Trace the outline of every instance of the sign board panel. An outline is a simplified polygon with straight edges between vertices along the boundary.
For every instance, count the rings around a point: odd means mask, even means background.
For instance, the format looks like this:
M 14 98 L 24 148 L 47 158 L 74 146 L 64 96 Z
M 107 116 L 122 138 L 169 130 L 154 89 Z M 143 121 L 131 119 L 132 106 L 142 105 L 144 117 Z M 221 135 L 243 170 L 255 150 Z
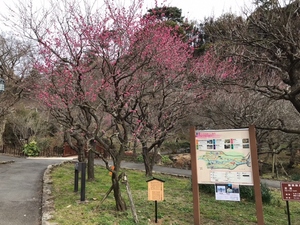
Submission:
M 233 201 L 240 201 L 240 192 L 239 185 L 237 184 L 216 184 L 215 187 L 215 194 L 216 200 Z
M 251 160 L 250 147 L 249 129 L 234 129 L 230 130 L 196 130 L 195 138 L 196 144 L 197 173 L 198 179 L 198 183 L 208 184 L 223 183 L 236 183 L 240 185 L 253 185 L 253 176 Z
M 163 181 L 155 179 L 148 181 L 148 200 L 151 201 L 163 201 L 164 199 L 164 185 Z
M 281 189 L 282 199 L 285 201 L 300 201 L 300 182 L 281 182 Z

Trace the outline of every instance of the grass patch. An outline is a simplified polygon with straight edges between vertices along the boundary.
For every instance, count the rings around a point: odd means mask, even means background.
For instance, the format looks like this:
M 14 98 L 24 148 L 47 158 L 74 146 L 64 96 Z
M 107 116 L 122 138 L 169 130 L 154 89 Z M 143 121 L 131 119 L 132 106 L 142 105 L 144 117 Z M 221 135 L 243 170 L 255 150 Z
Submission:
M 51 174 L 53 181 L 52 194 L 54 198 L 55 211 L 54 218 L 50 221 L 63 225 L 132 225 L 134 222 L 131 212 L 125 186 L 122 184 L 122 193 L 128 207 L 127 212 L 116 212 L 114 200 L 112 193 L 100 206 L 100 201 L 111 185 L 111 178 L 108 174 L 108 171 L 102 167 L 96 165 L 95 170 L 96 181 L 92 182 L 87 182 L 86 191 L 86 203 L 80 203 L 80 193 L 74 193 L 74 164 L 65 164 L 62 166 L 56 167 Z M 193 199 L 190 179 L 157 174 L 155 177 L 164 180 L 164 190 L 165 200 L 162 202 L 158 202 L 158 214 L 159 224 L 164 225 L 189 225 L 193 224 Z M 240 202 L 216 201 L 213 194 L 209 194 L 200 192 L 200 208 L 202 224 L 209 225 L 256 224 L 256 219 L 255 204 L 244 199 Z M 154 202 L 148 201 L 147 182 L 149 178 L 145 177 L 143 172 L 128 170 L 124 170 L 127 174 L 139 220 L 141 225 L 156 224 L 149 221 L 154 221 L 154 211 L 155 207 Z M 271 203 L 264 206 L 264 212 L 265 224 L 287 224 L 286 205 L 281 199 L 279 190 L 272 190 L 273 197 Z M 293 225 L 300 225 L 300 210 L 298 202 L 290 202 L 291 219 Z

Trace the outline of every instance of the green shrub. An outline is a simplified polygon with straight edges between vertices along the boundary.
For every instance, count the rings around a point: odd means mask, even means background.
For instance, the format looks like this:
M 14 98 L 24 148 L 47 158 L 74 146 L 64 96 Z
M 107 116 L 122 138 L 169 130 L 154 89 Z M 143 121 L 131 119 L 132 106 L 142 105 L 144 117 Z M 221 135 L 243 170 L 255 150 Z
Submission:
M 182 141 L 184 142 L 179 142 L 180 149 L 181 148 L 189 148 L 190 146 L 190 142 L 186 141 Z
M 168 155 L 162 155 L 161 158 L 162 156 L 161 160 L 162 164 L 167 165 L 171 165 L 173 163 L 171 159 L 170 159 Z M 136 162 L 140 163 L 144 163 L 143 157 L 142 154 L 138 154 L 135 159 Z
M 270 204 L 273 198 L 271 191 L 266 185 L 267 184 L 261 184 L 262 200 L 263 203 Z
M 165 143 L 164 141 L 163 148 L 167 150 L 171 149 L 175 149 L 173 148 L 177 149 L 178 147 L 178 146 L 177 142 L 170 142 L 166 141 Z
M 292 180 L 295 181 L 300 181 L 300 174 L 292 174 L 291 177 Z
M 215 192 L 215 185 L 211 184 L 200 184 L 199 187 L 199 191 L 202 192 L 210 194 L 214 194 Z
M 138 154 L 136 158 L 136 161 L 140 163 L 144 162 L 142 154 Z
M 240 186 L 240 197 L 248 201 L 255 201 L 254 188 L 251 186 Z M 262 189 L 261 190 L 262 192 Z
M 253 186 L 240 186 L 240 192 L 241 198 L 245 199 L 249 201 L 255 201 L 255 195 Z M 267 184 L 261 184 L 261 190 L 262 198 L 262 202 L 266 204 L 270 204 L 272 199 L 272 194 L 270 190 L 266 185 Z
M 40 152 L 40 148 L 39 150 L 37 143 L 38 142 L 32 141 L 28 144 L 25 144 L 23 148 L 23 153 L 27 156 L 38 156 Z
M 187 141 L 180 141 L 176 142 L 174 141 L 170 142 L 172 141 L 167 141 L 166 143 L 165 141 L 162 148 L 165 150 L 170 150 L 174 153 L 175 153 L 179 150 L 182 149 L 186 149 L 190 147 L 190 143 Z
M 161 161 L 163 165 L 171 165 L 173 163 L 171 159 L 170 159 L 168 155 L 162 155 Z

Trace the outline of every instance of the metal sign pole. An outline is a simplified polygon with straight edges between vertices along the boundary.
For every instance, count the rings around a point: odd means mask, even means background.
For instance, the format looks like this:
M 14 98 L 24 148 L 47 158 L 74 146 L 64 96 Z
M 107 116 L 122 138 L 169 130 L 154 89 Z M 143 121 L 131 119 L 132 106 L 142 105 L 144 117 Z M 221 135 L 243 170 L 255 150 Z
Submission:
M 86 164 L 87 163 L 83 162 L 81 164 L 81 201 L 85 201 L 85 194 L 86 178 Z
M 74 179 L 74 192 L 78 192 L 78 187 L 79 173 L 79 166 L 78 161 L 75 165 L 75 169 L 74 172 L 75 170 Z
M 157 208 L 157 201 L 155 201 L 155 223 L 159 222 L 158 221 Z
M 291 225 L 290 213 L 289 206 L 289 201 L 286 201 L 287 212 L 288 218 L 288 225 Z

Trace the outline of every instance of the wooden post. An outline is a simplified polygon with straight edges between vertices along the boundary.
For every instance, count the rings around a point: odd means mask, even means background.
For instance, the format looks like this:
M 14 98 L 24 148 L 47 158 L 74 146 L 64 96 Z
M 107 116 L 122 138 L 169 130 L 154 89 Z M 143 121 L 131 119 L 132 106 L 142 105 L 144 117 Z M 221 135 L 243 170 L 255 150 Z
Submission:
M 192 181 L 193 199 L 193 203 L 194 221 L 194 225 L 200 225 L 200 210 L 199 189 L 197 171 L 197 160 L 196 155 L 197 157 L 196 150 L 196 142 L 195 131 L 195 127 L 191 127 L 190 130 L 190 147 L 191 161 Z
M 272 152 L 272 176 L 275 176 L 275 149 L 273 149 Z
M 252 167 L 253 179 L 254 188 L 255 196 L 256 209 L 257 219 L 257 224 L 260 225 L 264 225 L 263 210 L 262 199 L 260 183 L 259 171 L 258 162 L 257 152 L 256 137 L 255 127 L 254 125 L 250 125 L 249 127 L 250 147 Z
M 134 220 L 136 224 L 139 222 L 135 207 L 131 191 L 127 177 L 127 176 L 128 175 L 124 174 L 123 178 L 126 188 L 128 196 L 130 203 L 132 214 L 134 218 Z

